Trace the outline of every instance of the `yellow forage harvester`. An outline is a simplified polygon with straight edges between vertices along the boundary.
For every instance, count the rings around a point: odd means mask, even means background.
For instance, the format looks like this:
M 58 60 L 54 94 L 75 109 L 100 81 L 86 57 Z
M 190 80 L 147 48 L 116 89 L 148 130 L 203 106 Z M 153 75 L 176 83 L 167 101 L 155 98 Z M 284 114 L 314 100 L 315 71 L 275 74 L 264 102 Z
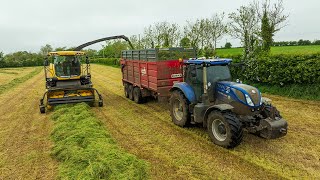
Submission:
M 100 107 L 103 106 L 103 101 L 101 96 L 98 91 L 94 88 L 91 81 L 90 66 L 89 60 L 85 53 L 81 51 L 59 51 L 55 52 L 49 52 L 44 64 L 45 74 L 46 87 L 46 91 L 43 97 L 40 101 L 40 112 L 45 114 L 45 107 L 48 107 L 59 104 L 65 104 L 72 103 L 85 102 L 93 104 L 95 101 L 95 91 L 98 96 L 98 103 Z M 46 102 L 44 102 L 45 96 L 46 98 Z

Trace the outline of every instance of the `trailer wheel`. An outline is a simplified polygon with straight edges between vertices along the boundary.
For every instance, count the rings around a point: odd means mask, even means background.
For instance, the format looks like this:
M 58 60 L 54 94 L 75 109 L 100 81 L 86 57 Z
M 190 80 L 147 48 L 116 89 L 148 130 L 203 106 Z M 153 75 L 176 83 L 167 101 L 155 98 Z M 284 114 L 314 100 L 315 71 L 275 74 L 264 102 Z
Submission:
M 190 122 L 190 118 L 188 102 L 184 95 L 179 91 L 173 91 L 170 98 L 170 114 L 172 118 L 173 123 L 178 126 L 183 127 L 189 123 Z
M 128 83 L 125 83 L 124 86 L 124 93 L 126 98 L 129 98 L 128 85 Z
M 229 112 L 221 112 L 213 111 L 209 114 L 207 123 L 208 121 L 207 127 L 208 133 L 212 141 L 216 144 L 225 148 L 233 148 L 240 144 L 242 140 L 243 136 L 243 132 L 242 125 L 240 121 L 233 113 Z
M 133 97 L 133 85 L 129 84 L 128 87 L 128 96 L 130 100 L 134 100 Z
M 143 100 L 140 88 L 139 87 L 135 87 L 133 90 L 133 97 L 134 101 L 138 104 L 142 103 Z

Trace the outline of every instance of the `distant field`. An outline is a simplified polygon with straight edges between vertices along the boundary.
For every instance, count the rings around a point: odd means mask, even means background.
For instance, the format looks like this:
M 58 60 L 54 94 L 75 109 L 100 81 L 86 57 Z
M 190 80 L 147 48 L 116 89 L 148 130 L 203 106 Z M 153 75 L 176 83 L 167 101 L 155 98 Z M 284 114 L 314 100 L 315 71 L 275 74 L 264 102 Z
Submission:
M 302 55 L 311 54 L 320 53 L 320 45 L 312 45 L 310 46 L 290 46 L 276 47 L 272 47 L 271 50 L 271 54 L 273 55 L 286 54 L 295 54 L 299 55 L 304 54 Z M 217 49 L 217 56 L 224 57 L 237 55 L 241 55 L 243 51 L 243 48 L 233 48 L 229 49 Z

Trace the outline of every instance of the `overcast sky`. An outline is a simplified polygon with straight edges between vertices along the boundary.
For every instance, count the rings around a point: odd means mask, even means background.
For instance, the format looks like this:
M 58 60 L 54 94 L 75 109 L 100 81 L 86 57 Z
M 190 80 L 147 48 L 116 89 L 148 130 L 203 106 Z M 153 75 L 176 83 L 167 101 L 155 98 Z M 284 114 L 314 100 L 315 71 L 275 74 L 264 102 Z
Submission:
M 186 20 L 194 20 L 198 18 L 209 17 L 214 13 L 228 13 L 233 12 L 242 5 L 248 4 L 250 0 L 159 0 L 155 1 L 149 0 L 115 0 L 111 1 L 105 0 L 92 0 L 88 1 L 80 0 L 29 0 L 25 1 L 17 0 L 1 0 L 0 17 L 0 51 L 7 53 L 22 50 L 34 52 L 38 52 L 41 46 L 50 43 L 53 47 L 76 46 L 85 42 L 108 36 L 123 34 L 129 36 L 141 33 L 145 27 L 156 22 L 163 21 L 175 22 L 182 26 L 184 25 Z M 289 40 L 308 39 L 310 40 L 320 39 L 320 19 L 318 14 L 320 10 L 320 0 L 284 0 L 285 9 L 290 15 L 288 23 L 289 25 L 276 34 L 275 41 Z M 234 46 L 240 46 L 239 41 L 226 36 L 220 41 L 219 46 L 224 45 L 226 41 L 230 41 Z M 101 45 L 92 46 L 89 48 L 99 48 Z

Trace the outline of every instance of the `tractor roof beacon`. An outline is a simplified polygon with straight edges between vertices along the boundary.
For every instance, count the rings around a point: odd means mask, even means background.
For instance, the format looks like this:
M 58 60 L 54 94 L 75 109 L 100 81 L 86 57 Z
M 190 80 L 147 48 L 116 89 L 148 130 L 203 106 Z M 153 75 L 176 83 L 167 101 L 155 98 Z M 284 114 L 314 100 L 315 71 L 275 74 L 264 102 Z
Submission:
M 287 131 L 287 122 L 281 117 L 280 113 L 275 107 L 271 105 L 271 100 L 262 97 L 261 92 L 256 88 L 242 83 L 232 82 L 229 67 L 232 61 L 231 59 L 196 59 L 192 60 L 186 60 L 182 62 L 183 74 L 183 82 L 175 83 L 171 89 L 170 106 L 170 111 L 173 122 L 177 125 L 182 127 L 189 123 L 195 124 L 202 123 L 207 129 L 210 137 L 215 144 L 227 148 L 233 148 L 240 144 L 242 140 L 244 127 L 249 132 L 268 139 L 278 138 L 286 135 Z

